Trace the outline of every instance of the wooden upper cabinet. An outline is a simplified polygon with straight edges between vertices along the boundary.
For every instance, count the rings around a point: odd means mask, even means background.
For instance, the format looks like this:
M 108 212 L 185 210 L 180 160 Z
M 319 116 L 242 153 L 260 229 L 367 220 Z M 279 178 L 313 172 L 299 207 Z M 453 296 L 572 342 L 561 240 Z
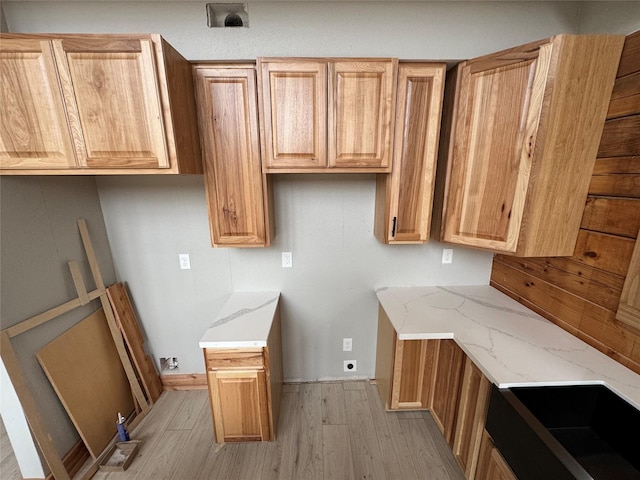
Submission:
M 374 231 L 378 239 L 385 243 L 426 243 L 429 238 L 439 135 L 446 68 L 446 64 L 438 63 L 399 63 L 398 76 L 394 147 L 393 152 L 393 168 L 390 174 L 380 174 L 377 179 L 375 224 Z
M 397 59 L 319 59 L 297 58 L 259 58 L 257 64 L 259 76 L 259 103 L 264 171 L 273 173 L 294 172 L 346 172 L 351 171 L 390 172 L 391 159 L 394 118 Z
M 570 256 L 573 252 L 623 43 L 624 36 L 582 36 L 560 35 L 552 38 L 461 63 L 448 80 L 455 86 L 455 96 L 446 119 L 441 146 L 441 162 L 447 161 L 442 222 L 439 226 L 441 240 L 521 256 Z
M 329 139 L 328 160 L 330 167 L 357 167 L 388 168 L 391 164 L 391 159 L 395 105 L 397 60 L 373 60 L 369 61 L 346 60 L 329 62 L 328 109 L 328 135 Z
M 60 168 L 65 168 L 64 174 L 165 173 L 202 173 L 191 65 L 158 35 L 51 35 L 2 34 L 2 76 L 9 80 L 3 83 L 3 102 L 12 102 L 12 108 L 3 108 L 0 114 L 3 174 L 61 174 Z M 23 126 L 27 134 L 21 134 L 16 125 Z
M 327 67 L 326 62 L 309 60 L 305 61 L 278 62 L 259 59 L 257 68 L 260 73 L 261 110 L 262 141 L 263 161 L 266 168 L 317 168 L 326 166 L 326 103 Z
M 151 39 L 110 40 L 109 39 L 82 39 L 54 40 L 53 44 L 68 114 L 68 118 L 80 165 L 91 168 L 169 168 L 167 143 L 165 139 L 160 95 L 156 75 L 155 58 Z
M 261 170 L 257 115 L 255 70 L 252 65 L 207 66 L 199 65 L 194 67 L 198 105 L 198 113 L 204 152 L 205 187 L 209 212 L 211 238 L 214 246 L 256 247 L 269 246 L 269 225 L 266 206 L 267 179 Z
M 20 169 L 41 168 L 62 169 L 76 167 L 75 154 L 66 120 L 64 103 L 58 81 L 52 45 L 48 40 L 36 39 L 13 40 L 3 38 L 0 44 L 0 169 L 11 168 Z

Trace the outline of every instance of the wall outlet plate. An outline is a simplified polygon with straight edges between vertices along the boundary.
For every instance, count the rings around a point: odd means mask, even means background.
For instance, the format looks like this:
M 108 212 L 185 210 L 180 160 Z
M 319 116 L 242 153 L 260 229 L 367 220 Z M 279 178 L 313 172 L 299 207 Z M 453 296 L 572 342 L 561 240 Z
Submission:
M 450 264 L 452 263 L 453 253 L 453 249 L 443 249 L 442 254 L 442 264 Z
M 352 351 L 352 338 L 343 338 L 343 351 Z
M 292 252 L 282 252 L 282 267 L 285 268 L 292 268 Z
M 183 269 L 189 269 L 191 268 L 190 261 L 190 255 L 188 254 L 179 254 L 179 260 L 180 268 Z

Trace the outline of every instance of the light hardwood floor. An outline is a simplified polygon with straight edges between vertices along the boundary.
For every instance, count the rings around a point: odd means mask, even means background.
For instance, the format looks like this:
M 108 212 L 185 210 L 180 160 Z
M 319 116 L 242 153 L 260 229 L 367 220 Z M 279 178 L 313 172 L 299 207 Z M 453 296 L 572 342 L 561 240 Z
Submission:
M 164 392 L 150 413 L 132 434 L 132 439 L 142 440 L 138 455 L 126 472 L 111 473 L 99 472 L 92 478 L 99 480 L 219 479 L 258 480 L 325 480 L 334 479 L 463 480 L 464 476 L 433 420 L 428 412 L 385 412 L 376 387 L 367 381 L 337 383 L 309 383 L 285 385 L 277 439 L 273 442 L 218 445 L 214 443 L 212 420 L 206 390 Z

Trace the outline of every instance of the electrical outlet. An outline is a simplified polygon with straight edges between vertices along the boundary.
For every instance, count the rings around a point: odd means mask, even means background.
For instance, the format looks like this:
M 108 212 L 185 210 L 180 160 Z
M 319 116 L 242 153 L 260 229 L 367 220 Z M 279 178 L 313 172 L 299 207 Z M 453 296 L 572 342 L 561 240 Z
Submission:
M 355 360 L 345 360 L 344 363 L 344 372 L 356 372 L 357 370 L 357 361 Z
M 452 263 L 453 253 L 453 249 L 443 249 L 442 254 L 442 264 L 450 264 Z
M 352 351 L 352 338 L 343 338 L 343 351 Z
M 282 267 L 285 268 L 291 268 L 292 266 L 292 252 L 282 252 Z
M 183 269 L 189 269 L 191 268 L 190 261 L 190 255 L 188 254 L 179 254 L 179 260 L 180 268 Z

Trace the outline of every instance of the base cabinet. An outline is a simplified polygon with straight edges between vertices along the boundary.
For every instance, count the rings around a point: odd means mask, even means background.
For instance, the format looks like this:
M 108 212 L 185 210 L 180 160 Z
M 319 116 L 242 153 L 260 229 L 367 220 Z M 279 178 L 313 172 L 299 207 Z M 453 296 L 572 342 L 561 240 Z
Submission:
M 444 436 L 448 444 L 452 447 L 454 430 L 456 425 L 456 416 L 465 357 L 464 353 L 454 340 L 436 340 L 438 344 L 438 349 L 436 365 L 434 372 L 433 393 L 430 404 L 431 414 Z
M 278 421 L 282 391 L 282 353 L 279 308 L 275 314 L 268 338 L 266 347 L 240 348 L 203 348 L 216 442 L 271 441 L 275 439 Z
M 457 413 L 453 448 L 453 452 L 468 480 L 473 480 L 475 476 L 482 434 L 484 430 L 490 390 L 490 383 L 470 358 L 466 357 Z
M 517 478 L 508 465 L 496 447 L 487 431 L 483 430 L 475 479 L 478 480 L 517 480 Z

